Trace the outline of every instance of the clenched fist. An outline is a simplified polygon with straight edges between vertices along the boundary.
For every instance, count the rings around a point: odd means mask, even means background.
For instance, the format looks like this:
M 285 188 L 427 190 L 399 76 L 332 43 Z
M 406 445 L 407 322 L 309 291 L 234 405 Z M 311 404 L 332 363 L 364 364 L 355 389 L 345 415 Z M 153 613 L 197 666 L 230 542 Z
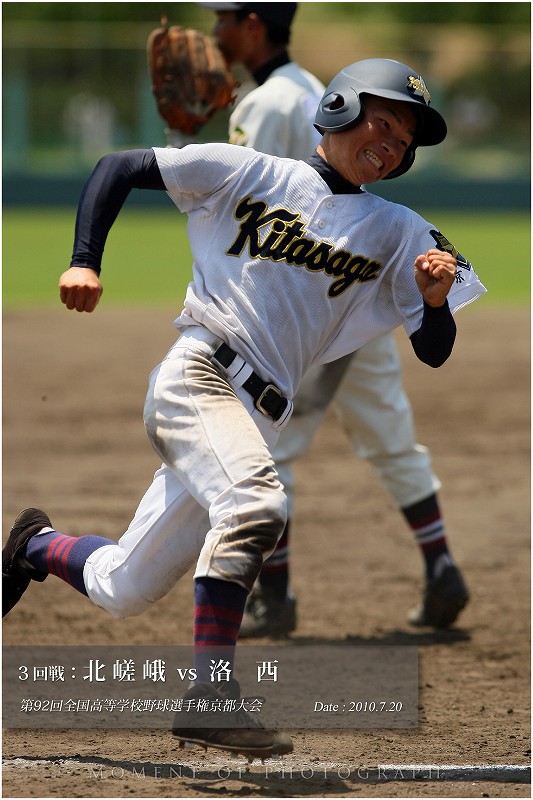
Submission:
M 79 312 L 92 312 L 96 307 L 103 291 L 103 287 L 96 272 L 93 269 L 84 267 L 72 267 L 61 275 L 59 282 L 60 298 L 69 310 L 75 309 Z
M 415 259 L 414 268 L 417 285 L 426 303 L 431 306 L 436 307 L 443 305 L 450 290 L 454 283 L 457 267 L 456 259 L 450 253 L 436 249 L 430 249 L 425 255 L 421 254 Z

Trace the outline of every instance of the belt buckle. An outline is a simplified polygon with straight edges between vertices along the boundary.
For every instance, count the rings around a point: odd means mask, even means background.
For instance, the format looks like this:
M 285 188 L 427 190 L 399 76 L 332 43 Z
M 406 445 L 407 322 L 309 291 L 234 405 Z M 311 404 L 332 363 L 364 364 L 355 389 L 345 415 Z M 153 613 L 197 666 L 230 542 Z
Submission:
M 255 404 L 256 408 L 263 414 L 266 416 L 271 416 L 271 413 L 265 409 L 262 405 L 263 400 L 264 400 L 266 395 L 269 390 L 273 390 L 281 399 L 282 393 L 278 387 L 272 384 L 268 384 L 257 399 L 256 398 Z

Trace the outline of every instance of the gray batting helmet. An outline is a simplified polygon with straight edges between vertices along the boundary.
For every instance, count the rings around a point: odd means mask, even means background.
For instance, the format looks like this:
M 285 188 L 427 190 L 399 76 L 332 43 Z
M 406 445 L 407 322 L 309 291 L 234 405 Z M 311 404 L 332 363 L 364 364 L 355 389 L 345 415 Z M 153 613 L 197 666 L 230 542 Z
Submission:
M 389 59 L 375 58 L 360 61 L 348 66 L 336 75 L 327 87 L 317 110 L 314 125 L 321 134 L 327 131 L 332 133 L 344 131 L 356 125 L 362 120 L 364 112 L 363 95 L 368 94 L 389 99 L 412 103 L 416 106 L 418 123 L 414 139 L 399 167 L 388 174 L 387 179 L 397 177 L 408 171 L 414 162 L 416 146 L 436 145 L 443 141 L 448 131 L 443 117 L 430 105 L 431 98 L 424 80 L 415 70 L 400 62 Z

